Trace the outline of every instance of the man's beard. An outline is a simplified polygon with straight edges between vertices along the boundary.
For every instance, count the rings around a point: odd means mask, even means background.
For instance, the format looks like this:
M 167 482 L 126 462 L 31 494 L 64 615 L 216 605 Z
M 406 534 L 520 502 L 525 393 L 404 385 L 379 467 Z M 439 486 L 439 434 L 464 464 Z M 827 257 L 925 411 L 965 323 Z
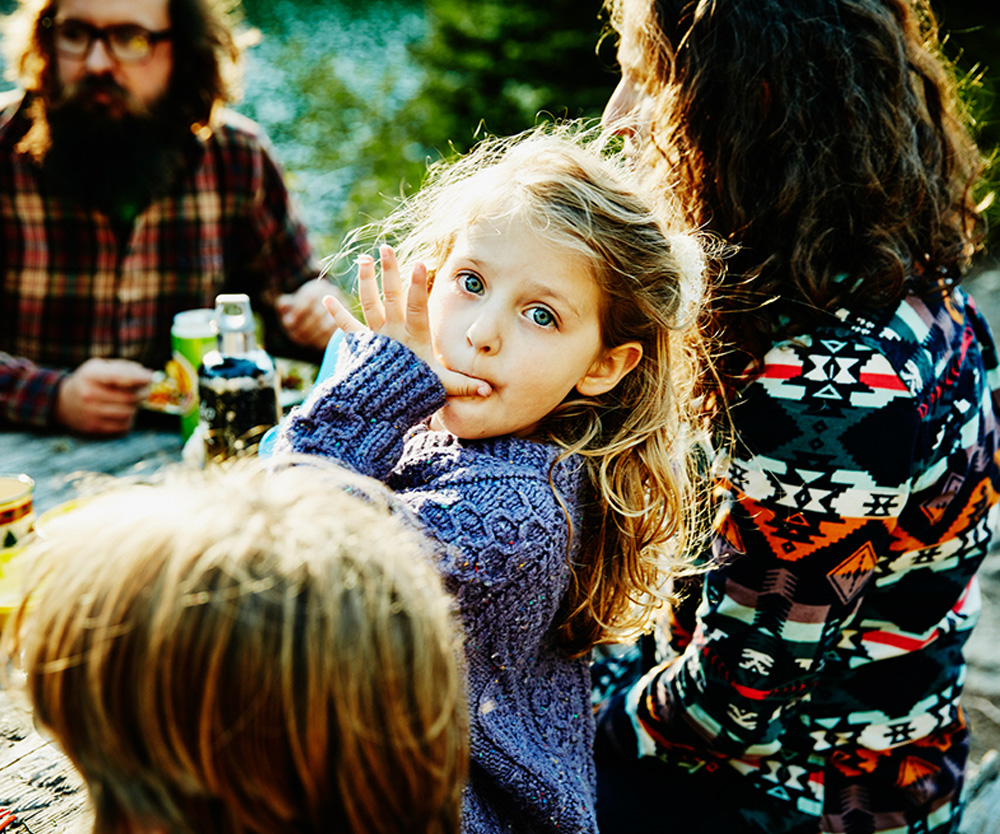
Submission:
M 190 129 L 166 99 L 151 109 L 146 109 L 112 79 L 105 76 L 89 76 L 78 83 L 68 86 L 45 108 L 51 143 L 44 157 L 43 170 L 46 182 L 53 190 L 100 210 L 117 222 L 129 222 L 155 199 L 165 195 L 170 189 L 192 141 Z

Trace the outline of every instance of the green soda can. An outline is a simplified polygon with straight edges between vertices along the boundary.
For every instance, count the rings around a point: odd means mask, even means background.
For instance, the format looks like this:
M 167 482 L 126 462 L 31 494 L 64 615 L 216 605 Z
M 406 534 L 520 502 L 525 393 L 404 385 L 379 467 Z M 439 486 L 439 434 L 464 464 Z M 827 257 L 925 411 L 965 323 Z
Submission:
M 199 423 L 198 390 L 198 369 L 205 354 L 216 347 L 216 335 L 213 326 L 214 309 L 206 308 L 182 311 L 174 316 L 171 332 L 173 362 L 175 366 L 172 370 L 176 376 L 178 388 L 181 394 L 180 429 L 182 440 L 187 441 Z

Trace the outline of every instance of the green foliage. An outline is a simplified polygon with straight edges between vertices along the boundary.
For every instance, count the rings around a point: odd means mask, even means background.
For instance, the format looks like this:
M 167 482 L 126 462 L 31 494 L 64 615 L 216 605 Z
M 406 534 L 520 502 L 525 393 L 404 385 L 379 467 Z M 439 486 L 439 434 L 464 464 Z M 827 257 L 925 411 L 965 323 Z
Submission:
M 248 22 L 265 30 L 272 65 L 281 67 L 284 77 L 270 89 L 248 90 L 248 98 L 256 92 L 261 101 L 244 104 L 240 109 L 264 124 L 288 170 L 293 189 L 313 177 L 350 178 L 340 200 L 317 222 L 310 222 L 313 242 L 323 255 L 337 251 L 344 236 L 358 226 L 384 217 L 397 198 L 419 187 L 429 163 L 467 150 L 485 130 L 498 136 L 518 132 L 545 118 L 598 117 L 617 81 L 613 50 L 607 44 L 597 56 L 602 0 L 549 0 L 542 4 L 520 0 L 428 0 L 424 5 L 425 36 L 409 45 L 409 61 L 383 60 L 382 46 L 370 44 L 364 64 L 365 83 L 363 92 L 346 58 L 317 31 L 331 15 L 349 26 L 355 11 L 345 6 L 332 15 L 320 0 L 242 0 Z M 407 6 L 422 5 L 398 0 L 384 0 L 386 26 Z M 283 117 L 268 119 L 267 111 L 282 96 Z M 408 84 L 411 92 L 400 100 L 399 90 Z
M 426 74 L 420 94 L 410 105 L 409 114 L 427 144 L 439 148 L 449 142 L 462 151 L 470 147 L 480 127 L 495 135 L 506 135 L 528 128 L 541 118 L 598 117 L 615 82 L 614 57 L 607 48 L 600 57 L 596 49 L 601 28 L 601 0 L 548 0 L 544 3 L 515 0 L 427 0 L 428 36 L 411 50 Z
M 986 211 L 989 254 L 995 258 L 1000 241 L 1000 196 L 996 193 L 1000 188 L 1000 97 L 1000 5 L 979 0 L 931 0 L 940 23 L 946 55 L 953 61 L 960 81 L 963 98 L 973 121 L 976 138 L 990 163 L 987 175 L 976 194 L 978 200 L 992 201 Z
M 332 253 L 351 229 L 384 216 L 398 197 L 419 187 L 428 163 L 467 150 L 484 132 L 506 136 L 548 118 L 597 117 L 617 81 L 612 37 L 597 49 L 603 25 L 602 0 L 368 0 L 363 7 L 326 0 L 242 0 L 247 20 L 281 43 L 275 62 L 286 74 L 265 96 L 283 99 L 289 115 L 270 121 L 252 107 L 243 109 L 264 122 L 295 182 L 330 180 L 336 197 L 325 202 L 319 220 L 309 220 L 318 251 Z M 1000 113 L 996 104 L 1000 83 L 1000 4 L 983 4 L 981 0 L 932 0 L 947 36 L 946 51 L 966 78 L 963 88 L 982 148 L 990 155 L 1000 143 Z M 358 83 L 358 70 L 343 63 L 343 44 L 323 44 L 331 35 L 321 28 L 326 18 L 335 18 L 338 26 L 352 28 L 375 7 L 380 8 L 389 29 L 403 12 L 419 10 L 426 22 L 423 37 L 410 42 L 408 60 L 386 60 L 382 43 L 369 43 L 367 32 L 358 33 L 370 58 L 361 65 L 368 82 L 363 90 Z M 1000 227 L 999 199 L 988 212 L 992 238 Z M 984 198 L 996 185 L 987 181 L 977 197 Z M 290 22 L 306 23 L 296 29 Z
M 519 0 L 430 0 L 426 3 L 427 35 L 410 46 L 410 55 L 423 78 L 418 91 L 392 119 L 383 119 L 365 144 L 355 183 L 345 208 L 344 220 L 381 217 L 389 206 L 388 198 L 408 194 L 418 187 L 428 164 L 466 151 L 485 133 L 507 135 L 526 129 L 542 119 L 598 116 L 616 82 L 614 61 L 599 57 L 596 49 L 600 31 L 601 0 L 550 0 L 543 4 Z

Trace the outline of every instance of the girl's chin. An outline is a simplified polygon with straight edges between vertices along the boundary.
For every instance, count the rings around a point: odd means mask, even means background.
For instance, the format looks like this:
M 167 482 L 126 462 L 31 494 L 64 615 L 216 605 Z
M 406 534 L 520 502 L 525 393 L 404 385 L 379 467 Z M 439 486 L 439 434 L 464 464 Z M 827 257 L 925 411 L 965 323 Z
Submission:
M 499 426 L 483 420 L 481 415 L 463 414 L 451 405 L 441 409 L 432 416 L 429 421 L 430 428 L 437 431 L 444 431 L 464 440 L 485 440 L 505 436 L 523 437 L 531 438 L 538 422 L 522 427 L 516 424 Z
M 430 417 L 429 425 L 433 430 L 445 431 L 461 439 L 468 440 L 476 440 L 485 439 L 498 435 L 490 432 L 481 419 L 477 420 L 475 414 L 463 414 L 461 408 L 456 408 L 454 403 L 450 403 Z

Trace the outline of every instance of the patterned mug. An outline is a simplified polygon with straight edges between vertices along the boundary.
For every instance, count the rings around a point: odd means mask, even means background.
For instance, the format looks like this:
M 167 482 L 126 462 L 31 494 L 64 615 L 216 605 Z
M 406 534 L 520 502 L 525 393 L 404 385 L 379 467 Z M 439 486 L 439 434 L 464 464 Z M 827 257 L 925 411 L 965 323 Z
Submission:
M 0 548 L 10 548 L 17 544 L 18 540 L 25 536 L 31 528 L 35 517 L 33 506 L 34 479 L 24 474 L 0 474 Z

